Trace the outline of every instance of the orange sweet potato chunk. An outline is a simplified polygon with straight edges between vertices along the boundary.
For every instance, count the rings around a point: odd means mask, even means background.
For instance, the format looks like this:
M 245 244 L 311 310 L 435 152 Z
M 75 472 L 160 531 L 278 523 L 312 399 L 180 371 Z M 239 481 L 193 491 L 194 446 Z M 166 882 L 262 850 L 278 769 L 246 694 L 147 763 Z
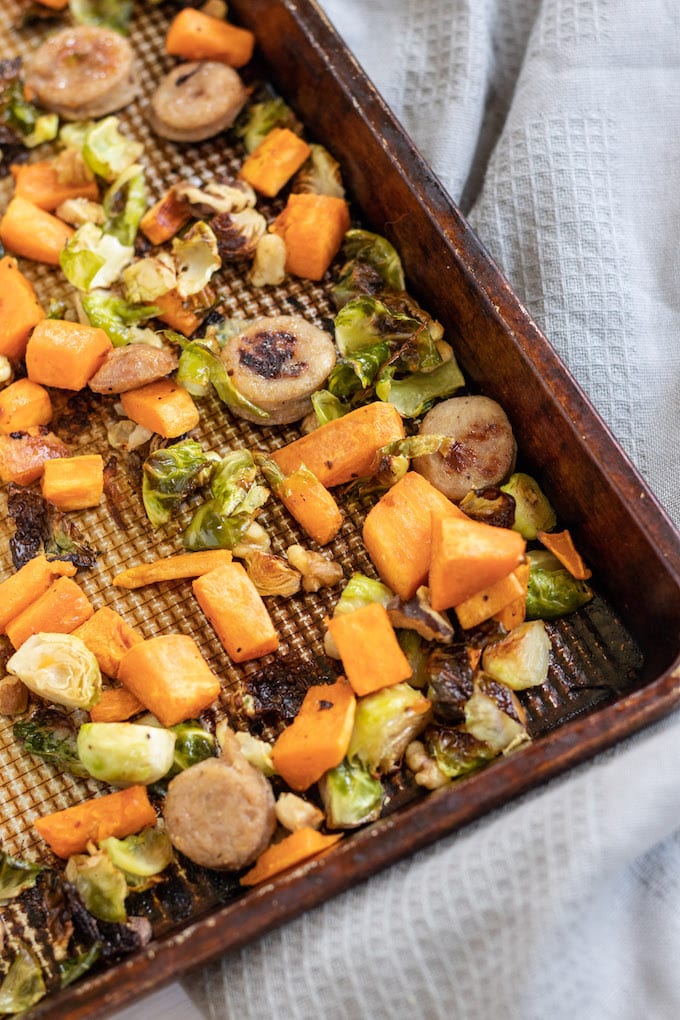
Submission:
M 68 320 L 44 319 L 35 327 L 26 347 L 26 368 L 29 379 L 44 386 L 76 391 L 83 389 L 113 348 L 111 340 L 103 329 Z

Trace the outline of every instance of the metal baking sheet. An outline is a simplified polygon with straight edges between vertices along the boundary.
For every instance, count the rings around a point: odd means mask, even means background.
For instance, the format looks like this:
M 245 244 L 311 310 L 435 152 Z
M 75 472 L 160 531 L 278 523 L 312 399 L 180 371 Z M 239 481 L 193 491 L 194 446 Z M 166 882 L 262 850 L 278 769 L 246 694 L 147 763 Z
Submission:
M 311 137 L 324 143 L 338 157 L 360 222 L 389 236 L 403 256 L 409 289 L 443 323 L 471 387 L 499 399 L 511 418 L 525 466 L 540 477 L 564 524 L 571 528 L 595 573 L 598 598 L 581 613 L 550 626 L 553 652 L 548 685 L 525 696 L 534 742 L 523 751 L 439 792 L 405 802 L 386 818 L 346 838 L 330 853 L 244 895 L 231 876 L 179 867 L 145 905 L 155 925 L 155 938 L 147 948 L 96 970 L 68 989 L 54 992 L 30 1012 L 30 1017 L 101 1017 L 188 968 L 233 949 L 600 750 L 670 710 L 678 701 L 680 649 L 680 546 L 676 532 L 419 155 L 312 0 L 232 0 L 229 16 L 255 31 L 258 41 L 257 75 L 265 75 L 298 111 Z M 224 686 L 215 715 L 228 715 L 243 673 L 233 666 L 193 600 L 188 582 L 171 582 L 126 593 L 111 586 L 113 575 L 130 564 L 179 551 L 179 526 L 151 534 L 136 486 L 126 481 L 120 517 L 105 506 L 78 514 L 78 525 L 102 552 L 96 567 L 77 578 L 96 607 L 111 605 L 147 637 L 172 630 L 192 634 Z M 191 176 L 198 182 L 235 172 L 243 154 L 229 133 L 197 145 L 177 145 L 157 139 L 147 128 L 148 97 L 161 76 L 174 62 L 161 51 L 169 9 L 138 4 L 132 37 L 140 64 L 142 96 L 120 116 L 125 130 L 144 142 L 150 194 L 157 198 L 173 181 Z M 0 731 L 0 844 L 6 852 L 30 859 L 45 859 L 45 848 L 32 827 L 33 818 L 100 792 L 100 784 L 73 779 L 23 755 L 13 739 L 11 721 L 1 720 Z M 325 286 L 289 278 L 280 288 L 249 288 L 243 271 L 229 265 L 218 274 L 219 299 L 227 314 L 241 317 L 296 312 L 321 325 L 332 312 Z M 283 642 L 277 657 L 308 658 L 322 652 L 323 620 L 337 599 L 337 589 L 268 603 Z M 258 428 L 232 417 L 217 403 L 203 404 L 198 436 L 206 448 L 222 451 L 243 445 L 272 450 L 295 436 L 295 429 Z M 107 450 L 105 428 L 114 415 L 109 401 L 92 400 L 85 409 L 65 402 L 54 428 L 80 453 Z M 4 56 L 26 55 L 55 23 L 16 28 L 26 7 L 10 0 L 0 10 Z M 373 571 L 359 538 L 364 508 L 356 504 L 329 550 L 345 570 Z M 16 904 L 2 910 L 7 953 L 18 936 L 34 941 L 49 971 L 55 964 L 30 904 L 28 910 Z M 263 516 L 278 552 L 302 536 L 272 500 Z M 22 263 L 44 300 L 73 300 L 55 271 Z M 0 503 L 0 579 L 12 572 L 7 542 L 13 530 Z M 4 181 L 0 198 L 5 201 L 11 185 Z

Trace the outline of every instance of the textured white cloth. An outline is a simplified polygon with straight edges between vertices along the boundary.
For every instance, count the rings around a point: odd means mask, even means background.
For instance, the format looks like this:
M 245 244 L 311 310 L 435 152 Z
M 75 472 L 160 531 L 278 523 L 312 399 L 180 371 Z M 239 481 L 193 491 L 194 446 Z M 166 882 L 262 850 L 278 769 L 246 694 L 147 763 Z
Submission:
M 506 274 L 510 282 L 676 522 L 680 521 L 680 8 L 674 0 L 324 0 L 324 9 Z M 606 754 L 383 873 L 170 990 L 150 997 L 120 1017 L 164 1015 L 215 1020 L 426 1018 L 536 1020 L 675 1020 L 680 1014 L 680 720 L 677 714 Z

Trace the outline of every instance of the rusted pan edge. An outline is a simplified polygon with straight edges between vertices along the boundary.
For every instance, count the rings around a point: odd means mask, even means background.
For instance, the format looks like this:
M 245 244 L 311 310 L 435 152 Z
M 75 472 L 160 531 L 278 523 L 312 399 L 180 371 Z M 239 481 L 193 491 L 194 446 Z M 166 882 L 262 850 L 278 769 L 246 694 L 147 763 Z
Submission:
M 26 1020 L 94 1020 L 110 1016 L 112 1012 L 192 970 L 244 945 L 421 849 L 581 763 L 663 717 L 680 704 L 680 659 L 673 670 L 643 691 L 636 691 L 616 704 L 564 726 L 516 754 L 493 764 L 488 770 L 433 793 L 417 803 L 350 836 L 325 855 L 245 894 L 243 898 L 186 926 L 183 930 L 154 943 L 125 961 L 50 998 L 25 1015 Z
M 410 288 L 447 327 L 459 333 L 454 344 L 466 376 L 505 406 L 522 452 L 548 490 L 564 525 L 570 527 L 618 612 L 641 644 L 649 646 L 645 679 L 652 680 L 669 668 L 680 648 L 680 536 L 658 501 L 564 365 L 436 177 L 312 0 L 233 0 L 233 16 L 257 31 L 259 47 L 278 87 L 296 108 L 304 123 L 339 157 L 347 185 L 368 223 L 391 238 L 402 256 Z

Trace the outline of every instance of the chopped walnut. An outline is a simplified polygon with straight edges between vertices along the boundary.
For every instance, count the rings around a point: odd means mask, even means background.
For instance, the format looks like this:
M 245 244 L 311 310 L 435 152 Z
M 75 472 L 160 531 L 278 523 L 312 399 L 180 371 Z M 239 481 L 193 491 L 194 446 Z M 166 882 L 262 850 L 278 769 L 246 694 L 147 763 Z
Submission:
M 0 715 L 11 716 L 18 715 L 26 711 L 28 704 L 28 690 L 21 680 L 17 676 L 8 675 L 0 679 Z
M 405 761 L 407 766 L 414 774 L 415 782 L 427 789 L 432 790 L 442 787 L 450 781 L 439 768 L 435 759 L 428 755 L 423 744 L 419 741 L 413 741 L 407 746 L 405 754 Z
M 302 589 L 307 592 L 315 592 L 324 587 L 333 587 L 343 579 L 344 575 L 341 565 L 328 558 L 324 554 L 305 549 L 299 545 L 291 545 L 286 552 L 289 563 L 302 574 Z
M 65 222 L 77 228 L 88 222 L 100 225 L 105 222 L 106 216 L 103 206 L 99 203 L 82 197 L 68 199 L 61 203 L 55 211 L 56 215 Z
M 258 241 L 252 266 L 249 276 L 250 283 L 254 286 L 258 287 L 280 285 L 285 279 L 286 245 L 282 238 L 275 234 L 265 234 Z
M 255 550 L 244 557 L 247 573 L 260 595 L 265 596 L 275 595 L 292 596 L 300 590 L 301 582 L 301 575 L 299 571 L 292 568 L 288 562 L 282 557 L 272 553 Z
M 319 829 L 324 819 L 324 813 L 314 805 L 293 793 L 284 792 L 280 794 L 275 804 L 275 813 L 280 824 L 291 832 L 304 828 Z
M 223 0 L 207 0 L 202 5 L 200 9 L 206 15 L 222 20 L 226 19 L 228 11 L 227 3 Z

